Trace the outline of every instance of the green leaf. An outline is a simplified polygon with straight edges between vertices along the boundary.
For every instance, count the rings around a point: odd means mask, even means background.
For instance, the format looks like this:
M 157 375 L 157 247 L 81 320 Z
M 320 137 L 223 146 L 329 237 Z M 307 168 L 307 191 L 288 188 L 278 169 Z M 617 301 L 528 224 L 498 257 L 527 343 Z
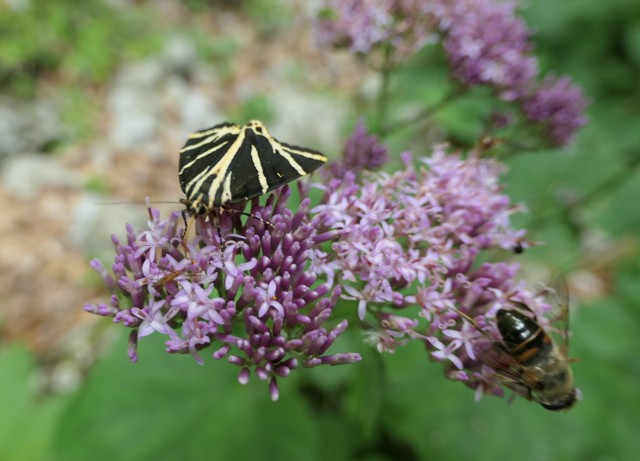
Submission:
M 293 377 L 280 380 L 280 401 L 273 403 L 269 397 L 267 384 L 253 376 L 248 386 L 237 383 L 237 368 L 223 361 L 205 360 L 205 367 L 198 366 L 190 356 L 165 355 L 161 341 L 146 338 L 137 364 L 129 363 L 123 350 L 105 359 L 95 370 L 86 385 L 76 396 L 60 425 L 56 440 L 55 459 L 130 460 L 220 459 L 229 460 L 261 460 L 340 459 L 347 459 L 343 443 L 327 444 L 323 431 L 331 417 L 318 418 L 297 394 Z
M 35 395 L 34 389 L 29 384 L 34 382 L 36 368 L 32 357 L 25 351 L 17 347 L 3 350 L 0 354 L 0 369 L 2 369 L 2 378 L 0 382 L 0 407 L 2 411 L 0 419 L 0 459 L 4 461 L 21 461 L 45 459 L 45 455 L 49 452 L 51 442 L 58 419 L 66 403 L 66 397 L 47 397 Z

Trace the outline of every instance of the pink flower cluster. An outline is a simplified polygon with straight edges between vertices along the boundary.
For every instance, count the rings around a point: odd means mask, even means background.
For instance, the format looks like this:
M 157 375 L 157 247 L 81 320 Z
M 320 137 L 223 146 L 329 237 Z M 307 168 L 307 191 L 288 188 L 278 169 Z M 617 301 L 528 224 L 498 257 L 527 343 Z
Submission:
M 370 326 L 367 332 L 368 339 L 381 351 L 392 351 L 412 340 L 423 341 L 434 360 L 446 362 L 449 378 L 462 381 L 480 392 L 502 393 L 501 381 L 497 371 L 485 368 L 475 352 L 485 350 L 491 341 L 499 341 L 500 336 L 495 327 L 495 313 L 502 308 L 513 308 L 513 301 L 525 303 L 542 319 L 549 307 L 542 298 L 515 280 L 518 264 L 480 262 L 488 250 L 503 249 L 505 254 L 522 245 L 524 231 L 511 227 L 510 216 L 523 208 L 511 204 L 509 198 L 500 192 L 499 175 L 505 167 L 495 161 L 449 154 L 445 146 L 439 146 L 416 167 L 408 154 L 403 155 L 405 168 L 392 174 L 371 174 L 359 184 L 353 174 L 329 181 L 321 204 L 314 208 L 313 226 L 321 232 L 340 231 L 340 239 L 332 244 L 331 252 L 319 252 L 313 259 L 313 269 L 341 286 L 344 299 L 354 301 L 360 319 Z M 483 328 L 483 333 L 461 318 L 459 312 L 466 314 Z
M 396 63 L 404 60 L 428 43 L 440 42 L 449 63 L 452 78 L 464 87 L 485 86 L 491 88 L 501 100 L 514 103 L 523 109 L 526 121 L 539 129 L 547 142 L 554 146 L 565 146 L 571 142 L 579 128 L 586 124 L 587 119 L 584 114 L 587 102 L 580 88 L 566 78 L 547 77 L 539 84 L 538 60 L 533 53 L 532 32 L 517 14 L 517 2 L 509 0 L 430 0 L 426 1 L 408 0 L 394 2 L 387 0 L 328 0 L 324 13 L 318 21 L 318 29 L 321 43 L 349 47 L 351 51 L 363 54 L 370 53 L 376 48 L 389 47 L 397 57 Z
M 165 334 L 167 353 L 190 353 L 199 364 L 205 363 L 199 351 L 215 346 L 212 357 L 217 360 L 225 358 L 240 368 L 239 382 L 246 383 L 252 370 L 259 379 L 268 381 L 272 399 L 278 399 L 277 378 L 287 376 L 298 367 L 314 367 L 321 364 L 336 365 L 360 361 L 360 355 L 353 353 L 325 354 L 335 340 L 347 327 L 348 321 L 329 322 L 341 289 L 319 281 L 309 269 L 310 261 L 315 254 L 314 248 L 335 237 L 335 232 L 318 233 L 309 222 L 308 211 L 309 200 L 305 198 L 295 213 L 284 206 L 291 192 L 286 186 L 270 196 L 264 207 L 255 201 L 248 220 L 243 224 L 236 209 L 224 210 L 214 216 L 196 218 L 196 237 L 183 236 L 180 213 L 173 213 L 168 220 L 161 220 L 158 211 L 150 208 L 148 229 L 137 233 L 128 225 L 126 243 L 113 237 L 116 254 L 111 273 L 97 260 L 92 261 L 92 267 L 99 272 L 112 294 L 110 303 L 85 303 L 85 311 L 113 318 L 115 322 L 131 329 L 129 354 L 132 361 L 137 361 L 137 342 L 150 334 Z
M 381 352 L 390 352 L 412 340 L 424 344 L 433 360 L 445 363 L 448 378 L 463 382 L 478 393 L 503 394 L 500 372 L 484 365 L 480 357 L 500 338 L 495 323 L 496 311 L 524 302 L 536 315 L 541 326 L 549 328 L 545 315 L 551 309 L 541 296 L 515 280 L 518 264 L 485 262 L 489 251 L 507 255 L 525 246 L 524 231 L 512 228 L 510 216 L 523 209 L 502 192 L 498 177 L 505 169 L 498 161 L 450 153 L 445 146 L 439 146 L 416 164 L 409 154 L 401 155 L 405 166 L 392 174 L 361 171 L 359 175 L 340 167 L 329 170 L 342 173 L 327 180 L 321 202 L 310 210 L 310 198 L 304 198 L 294 213 L 285 203 L 291 194 L 287 185 L 269 195 L 262 207 L 255 198 L 248 217 L 242 217 L 239 205 L 192 218 L 194 235 L 184 234 L 180 213 L 173 213 L 168 220 L 161 220 L 157 211 L 149 208 L 149 228 L 137 233 L 128 225 L 125 243 L 114 237 L 115 259 L 109 272 L 98 259 L 91 262 L 112 294 L 110 303 L 86 303 L 85 311 L 109 317 L 130 330 L 130 360 L 137 360 L 137 342 L 150 334 L 166 335 L 166 350 L 171 353 L 189 353 L 202 365 L 202 351 L 211 347 L 214 360 L 224 359 L 240 368 L 238 380 L 246 384 L 251 374 L 268 382 L 272 399 L 278 399 L 278 381 L 301 366 L 350 364 L 361 360 L 357 353 L 328 353 L 335 340 L 348 327 L 347 319 L 335 318 L 337 303 L 353 306 L 365 330 L 366 339 Z M 376 159 L 383 146 L 360 131 L 359 155 Z M 347 148 L 344 161 L 350 161 Z
M 383 45 L 390 45 L 393 62 L 401 62 L 423 47 L 429 41 L 434 19 L 422 13 L 424 2 L 419 0 L 328 0 L 318 16 L 316 29 L 319 43 L 323 45 L 345 46 L 353 53 L 366 54 Z

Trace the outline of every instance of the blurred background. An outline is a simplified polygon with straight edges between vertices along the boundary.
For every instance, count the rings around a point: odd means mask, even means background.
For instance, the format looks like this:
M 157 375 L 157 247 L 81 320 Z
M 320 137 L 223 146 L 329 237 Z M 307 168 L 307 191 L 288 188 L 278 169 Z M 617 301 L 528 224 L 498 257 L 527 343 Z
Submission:
M 363 354 L 360 365 L 302 371 L 280 382 L 280 401 L 272 403 L 263 382 L 237 385 L 236 368 L 209 360 L 202 368 L 188 356 L 167 356 L 161 340 L 151 337 L 141 343 L 139 363 L 128 362 L 126 334 L 107 320 L 84 313 L 82 304 L 109 296 L 87 263 L 95 256 L 110 264 L 111 233 L 122 235 L 127 221 L 139 230 L 148 219 L 142 200 L 165 201 L 163 211 L 178 210 L 177 153 L 190 132 L 224 121 L 264 120 L 275 137 L 297 144 L 312 146 L 336 158 L 346 136 L 371 104 L 379 81 L 376 73 L 347 53 L 318 48 L 310 26 L 319 1 L 242 0 L 93 0 L 80 3 L 69 0 L 0 0 L 0 208 L 5 214 L 0 221 L 0 461 L 37 460 L 250 459 L 421 460 L 494 459 L 615 461 L 637 459 L 640 412 L 640 2 L 629 0 L 560 2 L 533 0 L 523 13 L 534 32 L 542 70 L 570 74 L 592 100 L 589 123 L 571 150 L 523 153 L 510 159 L 505 184 L 514 201 L 526 203 L 530 211 L 515 223 L 530 230 L 529 239 L 546 243 L 512 257 L 523 265 L 523 276 L 542 282 L 558 267 L 565 268 L 573 302 L 571 355 L 579 359 L 573 368 L 584 399 L 566 415 L 548 412 L 532 402 L 485 397 L 477 403 L 466 387 L 443 379 L 441 367 L 426 360 L 425 352 L 415 344 L 383 357 L 365 346 L 358 331 L 344 337 L 336 347 Z M 399 113 L 432 91 L 429 75 L 442 73 L 426 50 L 417 55 L 397 77 L 394 95 Z M 443 138 L 473 140 L 473 106 L 464 106 L 439 114 Z M 418 128 L 389 137 L 392 155 L 409 148 L 416 154 L 428 154 L 428 144 L 415 142 Z

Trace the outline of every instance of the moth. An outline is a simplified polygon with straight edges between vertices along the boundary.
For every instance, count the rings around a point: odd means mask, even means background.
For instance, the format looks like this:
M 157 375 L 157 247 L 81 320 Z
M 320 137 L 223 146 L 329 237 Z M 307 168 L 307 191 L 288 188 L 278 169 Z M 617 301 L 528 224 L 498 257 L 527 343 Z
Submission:
M 180 152 L 179 167 L 179 181 L 186 198 L 182 200 L 189 212 L 196 215 L 207 213 L 213 209 L 252 199 L 308 174 L 320 167 L 328 160 L 325 156 L 316 150 L 290 145 L 279 141 L 270 134 L 264 124 L 257 120 L 252 120 L 243 125 L 226 122 L 191 134 Z

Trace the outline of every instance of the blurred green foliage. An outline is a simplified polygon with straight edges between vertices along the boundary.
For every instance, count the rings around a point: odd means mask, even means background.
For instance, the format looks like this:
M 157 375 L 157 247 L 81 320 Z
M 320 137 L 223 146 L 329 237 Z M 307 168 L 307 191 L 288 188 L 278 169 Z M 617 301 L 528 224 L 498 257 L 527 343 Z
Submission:
M 23 8 L 12 9 L 0 4 L 0 86 L 3 90 L 24 96 L 32 95 L 41 79 L 45 77 L 55 76 L 68 83 L 87 85 L 105 83 L 119 63 L 124 60 L 145 55 L 156 50 L 159 42 L 149 21 L 149 16 L 135 9 L 120 10 L 100 0 L 85 1 L 80 8 L 76 2 L 69 0 L 59 0 L 51 2 L 26 1 Z
M 270 100 L 264 95 L 257 94 L 247 99 L 234 111 L 229 114 L 229 120 L 248 120 L 257 119 L 267 123 L 272 119 L 273 113 Z
M 2 415 L 0 419 L 0 459 L 8 461 L 15 461 L 45 459 L 45 455 L 50 452 L 54 436 L 54 430 L 65 411 L 70 399 L 68 396 L 52 398 L 39 398 L 34 395 L 35 384 L 34 380 L 36 365 L 31 356 L 18 346 L 14 345 L 10 348 L 3 348 L 0 352 L 0 367 L 3 371 L 0 383 L 0 405 L 2 409 Z
M 83 459 L 90 455 L 92 460 L 163 460 L 209 458 L 232 460 L 325 460 L 512 459 L 541 460 L 635 460 L 638 417 L 637 380 L 640 362 L 634 355 L 640 344 L 636 333 L 637 319 L 630 318 L 623 306 L 612 302 L 584 308 L 574 325 L 582 334 L 573 341 L 573 353 L 583 359 L 573 366 L 585 399 L 567 414 L 556 414 L 518 398 L 515 402 L 487 397 L 476 403 L 470 390 L 442 379 L 440 367 L 425 360 L 424 351 L 415 344 L 383 357 L 363 349 L 366 358 L 360 365 L 303 371 L 281 380 L 281 399 L 275 404 L 268 399 L 266 384 L 254 378 L 246 387 L 236 382 L 237 368 L 211 361 L 201 368 L 188 356 L 166 356 L 159 338 L 148 338 L 142 344 L 139 364 L 127 362 L 124 336 L 104 359 L 77 393 L 65 398 L 33 399 L 23 385 L 29 367 L 25 354 L 6 350 L 0 357 L 3 369 L 12 379 L 4 382 L 4 440 L 0 454 L 2 460 L 52 459 L 56 460 Z M 348 351 L 361 339 L 353 336 Z M 596 339 L 607 338 L 604 344 Z
M 582 306 L 573 317 L 571 355 L 580 358 L 573 368 L 584 399 L 567 414 L 554 414 L 520 398 L 512 403 L 488 396 L 476 403 L 470 390 L 442 378 L 441 366 L 430 364 L 417 344 L 382 357 L 361 345 L 361 337 L 354 332 L 337 345 L 340 350 L 358 350 L 366 357 L 359 365 L 298 371 L 280 382 L 281 398 L 276 404 L 268 399 L 266 384 L 255 379 L 246 387 L 237 384 L 235 367 L 208 359 L 201 368 L 188 356 L 168 356 L 158 338 L 144 338 L 137 365 L 127 362 L 124 337 L 98 365 L 78 392 L 62 397 L 36 397 L 26 383 L 37 365 L 18 348 L 0 351 L 1 382 L 0 457 L 3 461 L 92 459 L 163 460 L 202 458 L 272 460 L 324 459 L 347 460 L 492 459 L 625 461 L 637 458 L 637 431 L 640 426 L 640 282 L 640 259 L 637 251 L 608 270 L 613 289 L 608 298 Z M 517 258 L 524 265 L 536 261 L 561 266 L 576 265 L 581 256 L 585 230 L 599 229 L 614 237 L 631 236 L 637 240 L 640 221 L 638 166 L 634 163 L 640 154 L 640 2 L 629 0 L 603 2 L 534 0 L 524 12 L 536 31 L 535 39 L 543 70 L 567 74 L 584 85 L 592 100 L 591 122 L 570 152 L 548 151 L 522 154 L 509 160 L 511 170 L 505 179 L 510 196 L 529 205 L 530 213 L 516 218 L 521 225 L 531 228 L 531 239 L 547 242 Z M 140 2 L 119 10 L 99 1 L 85 2 L 83 9 L 68 1 L 32 2 L 24 12 L 0 6 L 0 84 L 5 93 L 32 95 L 42 78 L 55 76 L 65 94 L 73 95 L 75 84 L 104 85 L 120 61 L 156 51 L 165 26 L 153 23 L 152 2 Z M 446 81 L 446 71 L 428 49 L 399 74 L 393 89 L 399 108 L 411 101 L 437 102 Z M 476 117 L 488 109 L 484 103 L 469 99 L 438 114 L 439 120 L 462 145 L 473 140 L 481 128 Z M 234 39 L 207 41 L 207 30 L 189 29 L 202 58 L 224 70 L 237 49 Z M 257 96 L 238 110 L 243 119 L 269 117 L 268 101 Z M 270 9 L 268 0 L 242 1 L 242 8 L 258 24 Z M 425 154 L 424 144 L 406 146 L 407 134 L 390 138 L 394 153 L 408 148 Z M 189 1 L 195 15 L 228 2 Z M 77 123 L 86 119 L 82 95 L 76 94 Z M 286 23 L 268 20 L 269 28 L 286 27 Z M 580 207 L 566 202 L 565 195 L 577 197 Z

